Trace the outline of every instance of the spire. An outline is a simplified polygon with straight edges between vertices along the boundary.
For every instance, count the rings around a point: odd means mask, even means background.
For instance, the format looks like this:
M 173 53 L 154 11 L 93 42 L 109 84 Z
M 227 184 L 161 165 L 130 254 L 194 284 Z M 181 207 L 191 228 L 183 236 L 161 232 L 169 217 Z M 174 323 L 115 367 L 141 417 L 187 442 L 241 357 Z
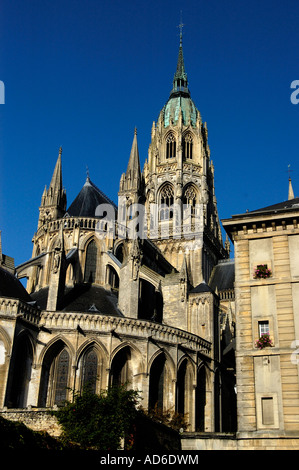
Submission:
M 132 181 L 136 180 L 140 181 L 141 176 L 140 163 L 138 146 L 137 141 L 137 130 L 135 126 L 134 135 L 132 146 L 129 160 L 126 173 L 126 178 L 131 180 Z
M 40 209 L 40 214 L 38 227 L 47 221 L 63 217 L 66 209 L 66 193 L 63 187 L 62 182 L 62 165 L 61 161 L 62 147 L 59 148 L 59 153 L 51 180 L 50 185 L 48 189 L 45 187 L 42 197 Z
M 122 174 L 120 182 L 120 187 L 119 194 L 128 196 L 131 195 L 131 200 L 137 202 L 138 200 L 142 182 L 142 178 L 140 166 L 139 152 L 138 148 L 137 139 L 137 130 L 135 126 L 134 136 L 129 159 L 126 172 Z
M 173 81 L 173 88 L 171 94 L 182 94 L 190 96 L 190 93 L 188 87 L 187 73 L 186 73 L 185 69 L 183 53 L 182 38 L 182 30 L 183 26 L 182 21 L 179 26 L 180 30 L 180 41 L 178 59 L 176 71 Z
M 59 153 L 57 161 L 54 170 L 51 182 L 49 188 L 50 194 L 54 195 L 56 191 L 57 194 L 58 193 L 63 189 L 62 186 L 62 166 L 61 159 L 62 151 L 62 147 L 59 148 Z

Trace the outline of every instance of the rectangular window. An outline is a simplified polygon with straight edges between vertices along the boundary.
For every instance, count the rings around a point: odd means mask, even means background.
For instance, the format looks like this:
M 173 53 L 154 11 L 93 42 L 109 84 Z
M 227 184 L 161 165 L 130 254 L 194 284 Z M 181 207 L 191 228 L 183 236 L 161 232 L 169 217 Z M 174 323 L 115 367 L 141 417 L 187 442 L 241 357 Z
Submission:
M 263 335 L 264 334 L 269 334 L 270 330 L 269 325 L 269 321 L 259 321 L 258 324 L 259 332 L 259 336 Z
M 262 424 L 265 425 L 273 425 L 274 423 L 274 417 L 273 398 L 271 397 L 264 397 L 260 400 L 262 400 Z

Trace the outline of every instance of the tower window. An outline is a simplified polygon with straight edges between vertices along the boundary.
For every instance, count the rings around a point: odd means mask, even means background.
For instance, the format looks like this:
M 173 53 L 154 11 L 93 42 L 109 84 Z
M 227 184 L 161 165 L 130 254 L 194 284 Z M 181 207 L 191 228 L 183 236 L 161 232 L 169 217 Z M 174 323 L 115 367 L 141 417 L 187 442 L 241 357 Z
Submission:
M 187 159 L 192 159 L 193 143 L 192 136 L 189 134 L 188 134 L 184 137 L 183 142 L 183 159 L 184 161 Z
M 169 134 L 166 140 L 166 159 L 175 158 L 176 154 L 176 142 L 175 138 L 173 134 Z
M 190 216 L 194 217 L 196 214 L 196 192 L 193 186 L 188 186 L 184 194 L 183 200 L 184 210 L 184 218 Z
M 161 206 L 160 209 L 160 220 L 168 220 L 173 218 L 173 210 L 174 196 L 174 192 L 172 186 L 168 185 L 164 186 L 161 192 L 160 199 Z

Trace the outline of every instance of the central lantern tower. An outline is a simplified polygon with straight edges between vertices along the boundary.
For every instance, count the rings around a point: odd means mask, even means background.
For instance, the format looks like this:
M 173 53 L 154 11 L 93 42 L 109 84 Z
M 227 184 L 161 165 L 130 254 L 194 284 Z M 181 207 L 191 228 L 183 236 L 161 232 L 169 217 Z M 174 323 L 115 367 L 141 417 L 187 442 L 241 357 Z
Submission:
M 201 116 L 191 97 L 184 62 L 181 31 L 177 66 L 173 81 L 173 86 L 168 100 L 159 115 L 157 123 L 153 123 L 148 157 L 143 170 L 145 203 L 147 218 L 147 230 L 148 236 L 158 247 L 170 263 L 179 271 L 186 262 L 188 278 L 191 285 L 196 286 L 204 281 L 208 282 L 212 270 L 219 260 L 226 258 L 230 255 L 223 246 L 221 231 L 214 188 L 214 168 L 210 156 L 207 125 L 202 121 Z

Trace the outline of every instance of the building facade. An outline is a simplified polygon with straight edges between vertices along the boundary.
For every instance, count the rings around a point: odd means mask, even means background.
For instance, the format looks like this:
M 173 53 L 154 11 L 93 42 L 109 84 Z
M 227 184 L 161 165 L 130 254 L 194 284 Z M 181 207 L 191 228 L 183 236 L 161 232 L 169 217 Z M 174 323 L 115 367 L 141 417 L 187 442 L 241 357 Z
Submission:
M 238 418 L 238 437 L 244 438 L 277 448 L 284 446 L 298 449 L 299 423 L 299 397 L 298 340 L 299 334 L 298 311 L 298 281 L 299 231 L 297 222 L 299 214 L 299 199 L 295 198 L 291 189 L 288 201 L 254 211 L 234 216 L 222 223 L 235 244 L 235 285 L 236 317 L 236 363 Z

